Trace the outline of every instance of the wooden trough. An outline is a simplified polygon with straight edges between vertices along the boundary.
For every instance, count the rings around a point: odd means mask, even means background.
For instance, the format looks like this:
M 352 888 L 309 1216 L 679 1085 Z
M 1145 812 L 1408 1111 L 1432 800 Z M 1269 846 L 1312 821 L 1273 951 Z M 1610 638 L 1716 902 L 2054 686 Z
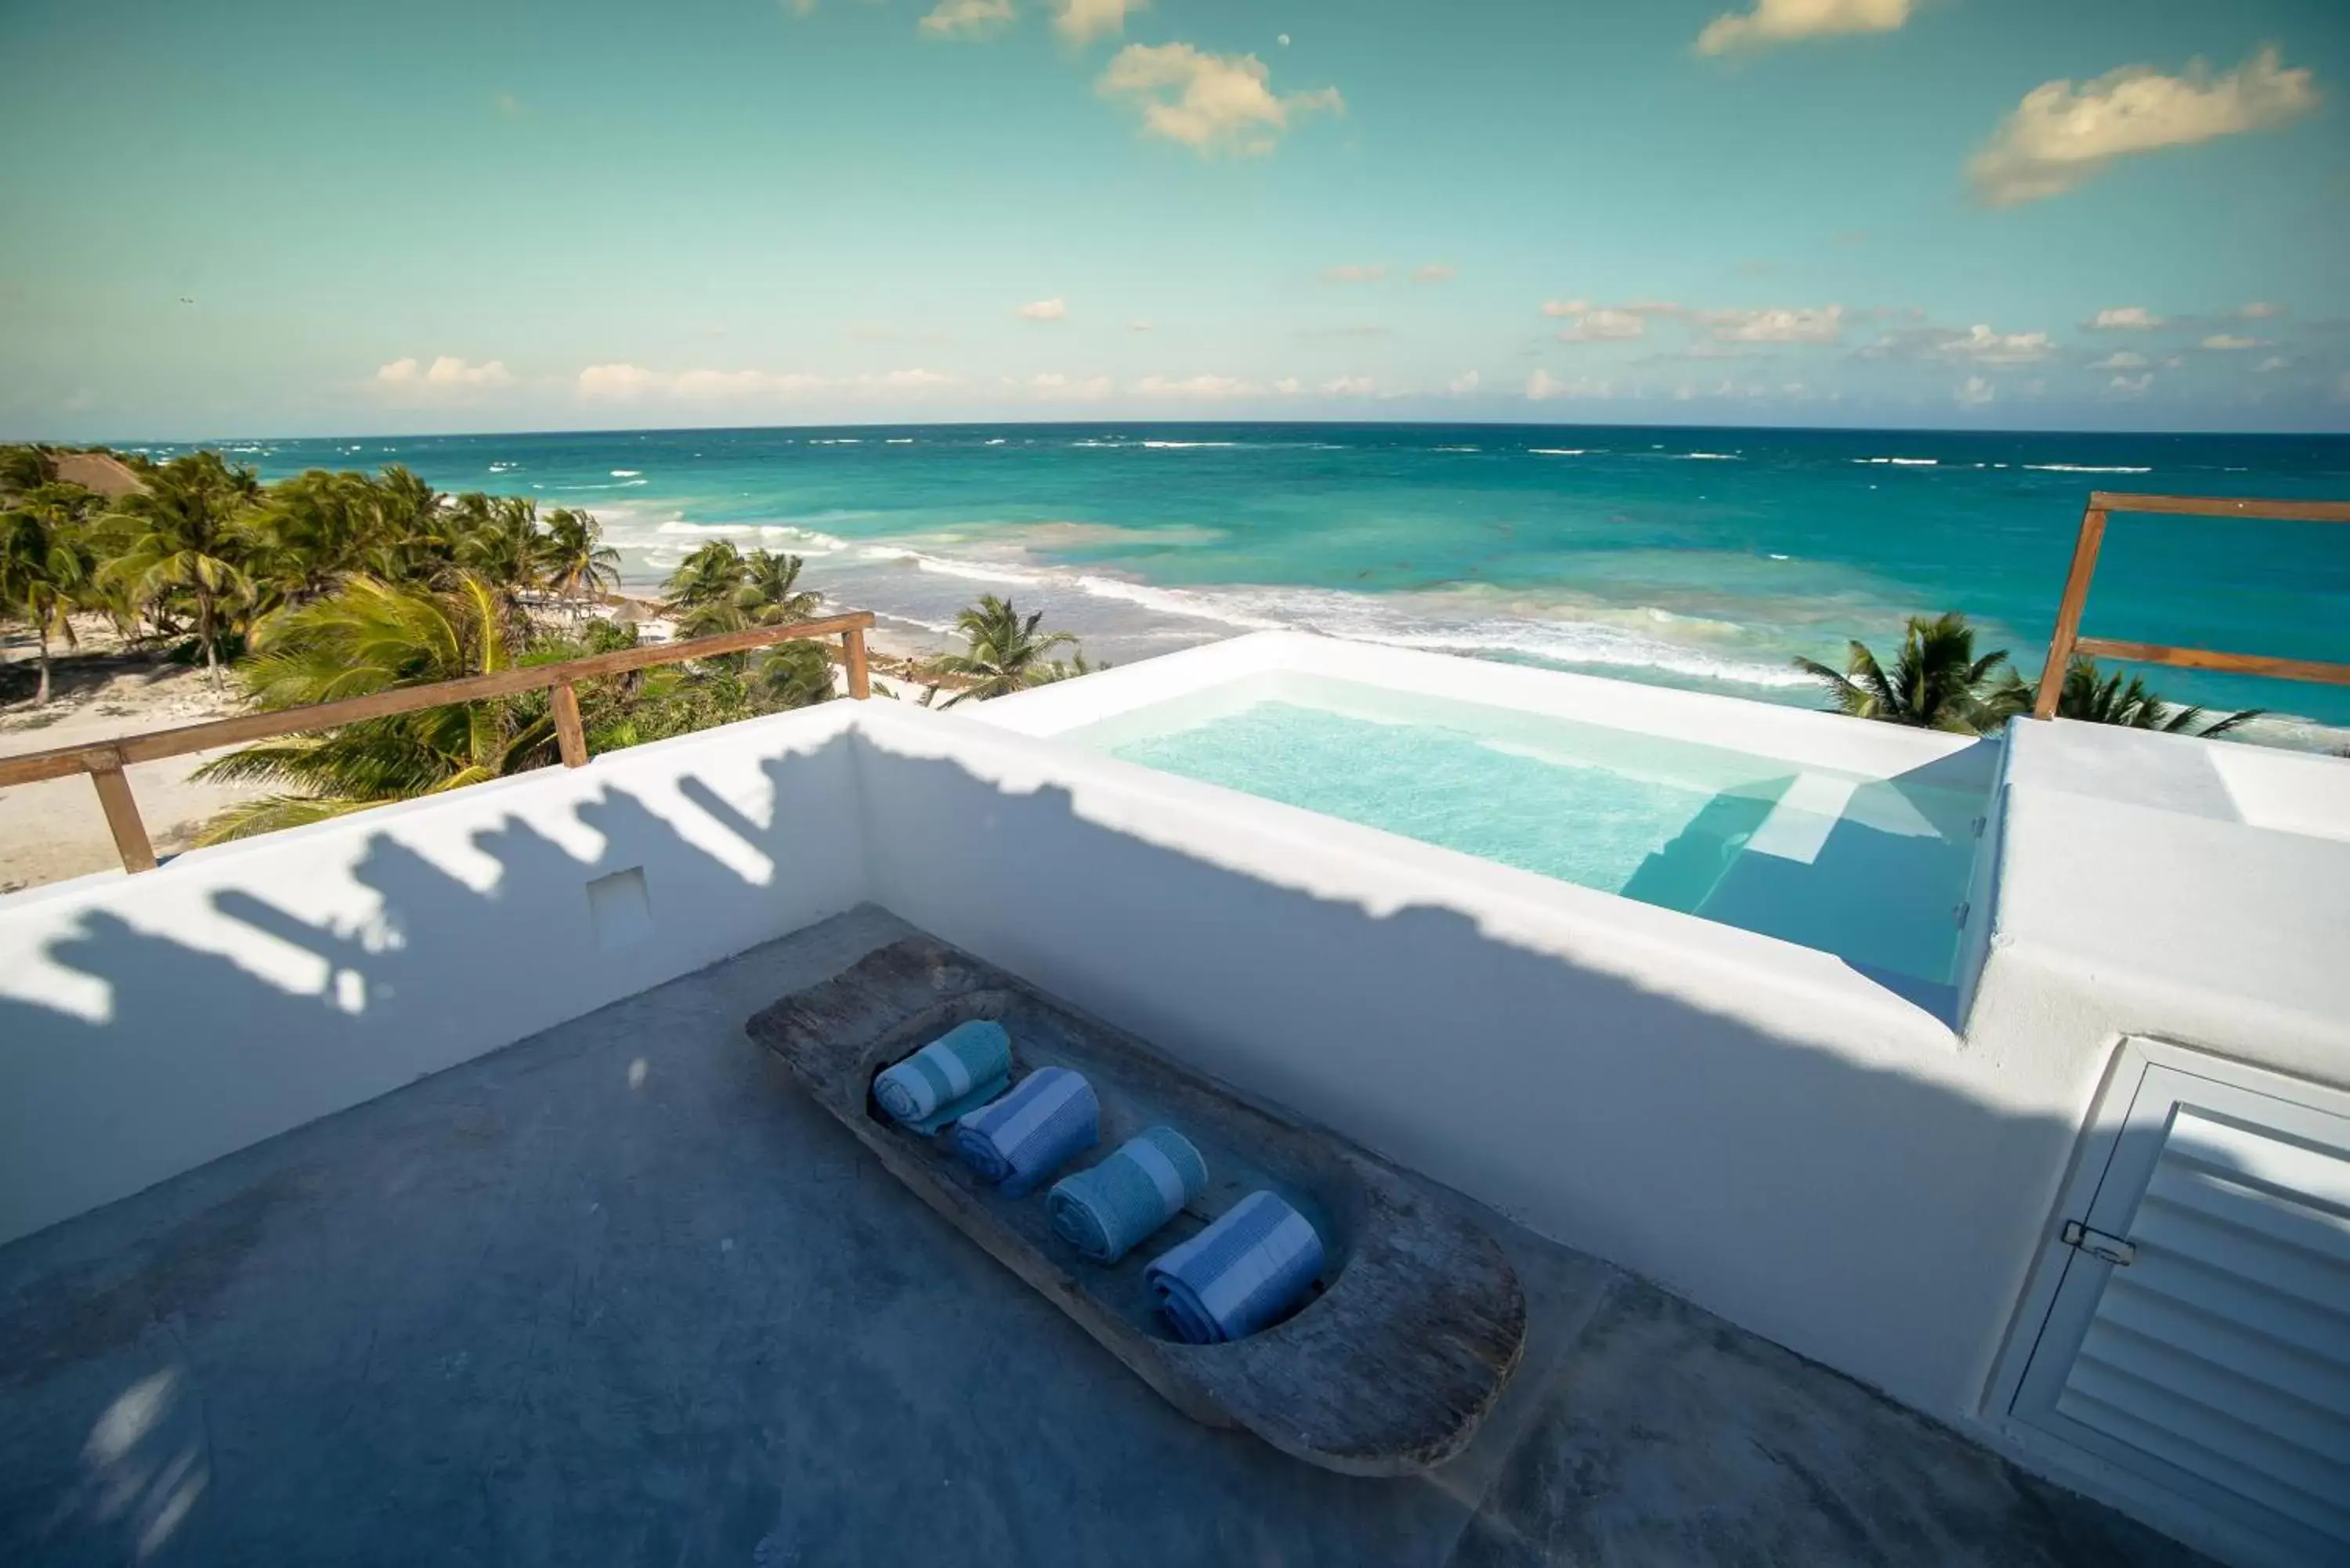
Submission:
M 1121 1033 L 1050 999 L 1012 976 L 936 940 L 917 936 L 875 951 L 836 979 L 783 998 L 748 1021 L 747 1033 L 782 1056 L 800 1083 L 915 1192 L 1067 1314 L 1177 1408 L 1206 1425 L 1243 1428 L 1293 1456 L 1339 1473 L 1387 1477 L 1425 1470 L 1460 1453 L 1492 1406 L 1522 1356 L 1526 1319 L 1521 1285 L 1499 1244 L 1421 1184 L 1334 1135 L 1252 1106 L 1227 1088 L 1167 1062 Z M 977 1182 L 945 1146 L 889 1123 L 869 1097 L 875 1074 L 972 1018 L 1001 1021 L 1012 1038 L 1015 1075 L 1054 1064 L 1084 1073 L 1102 1103 L 1101 1144 L 1067 1168 L 1083 1168 L 1152 1122 L 1173 1126 L 1201 1148 L 1211 1185 L 1200 1201 L 1114 1267 L 1091 1264 L 1051 1230 L 1042 1192 L 1014 1200 Z M 1143 1278 L 1146 1263 L 1259 1187 L 1274 1189 L 1316 1225 L 1328 1255 L 1318 1292 L 1289 1318 L 1235 1344 L 1192 1347 L 1170 1337 Z

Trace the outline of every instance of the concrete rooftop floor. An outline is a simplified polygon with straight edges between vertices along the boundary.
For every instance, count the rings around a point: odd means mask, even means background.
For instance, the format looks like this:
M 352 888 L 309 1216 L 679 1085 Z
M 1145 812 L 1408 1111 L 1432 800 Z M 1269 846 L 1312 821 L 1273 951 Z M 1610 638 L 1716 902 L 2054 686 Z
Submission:
M 746 1016 L 778 994 L 828 976 L 907 928 L 869 909 L 827 922 L 0 1250 L 0 1561 L 27 1563 L 785 1564 L 951 1560 L 974 1563 L 2187 1564 L 2202 1559 L 2106 1510 L 2034 1479 L 1859 1386 L 1607 1265 L 1492 1220 L 1525 1279 L 1534 1318 L 1525 1366 L 1477 1443 L 1445 1471 L 1409 1481 L 1341 1479 L 1178 1416 L 1055 1310 L 899 1186 L 740 1032 Z

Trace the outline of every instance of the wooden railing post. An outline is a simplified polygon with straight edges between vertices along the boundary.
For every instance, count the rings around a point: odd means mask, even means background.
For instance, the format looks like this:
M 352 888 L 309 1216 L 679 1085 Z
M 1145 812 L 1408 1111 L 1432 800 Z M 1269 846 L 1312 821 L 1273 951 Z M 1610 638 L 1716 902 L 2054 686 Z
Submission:
M 2034 717 L 2043 720 L 2054 719 L 2061 697 L 2064 681 L 2074 653 L 2085 599 L 2096 563 L 2106 518 L 2106 512 L 2092 504 L 2085 512 L 2033 707 Z
M 865 700 L 870 697 L 869 676 L 865 632 L 863 627 L 852 627 L 842 632 L 846 658 L 848 695 L 853 699 Z
M 568 767 L 583 767 L 590 760 L 575 686 L 567 680 L 558 680 L 551 687 L 551 707 L 562 762 Z
M 125 871 L 135 874 L 155 869 L 158 862 L 125 774 L 121 752 L 111 745 L 89 748 L 84 754 L 84 764 L 90 775 Z

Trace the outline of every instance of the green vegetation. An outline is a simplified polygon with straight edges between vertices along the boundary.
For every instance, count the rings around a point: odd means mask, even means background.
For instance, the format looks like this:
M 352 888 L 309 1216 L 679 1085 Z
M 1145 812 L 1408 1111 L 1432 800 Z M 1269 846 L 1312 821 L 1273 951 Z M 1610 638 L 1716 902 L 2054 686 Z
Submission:
M 1843 672 L 1808 658 L 1794 660 L 1796 667 L 1818 679 L 1828 690 L 1832 710 L 1857 717 L 1965 734 L 1994 733 L 2012 718 L 2032 711 L 2037 688 L 2014 670 L 2004 650 L 1976 655 L 1973 628 L 1955 610 L 1933 618 L 1911 617 L 1893 669 L 1888 674 L 1866 645 L 1852 640 Z M 2210 737 L 2225 734 L 2261 715 L 2262 710 L 2243 711 L 2210 719 L 2201 708 L 2169 704 L 2137 676 L 2102 672 L 2092 659 L 2076 657 L 2067 669 L 2056 715 L 2069 720 Z
M 373 474 L 313 470 L 270 485 L 207 450 L 161 462 L 114 453 L 138 483 L 114 498 L 59 479 L 55 452 L 35 446 L 0 447 L 0 619 L 28 625 L 38 645 L 37 705 L 50 702 L 52 648 L 75 646 L 74 613 L 105 616 L 126 642 L 199 664 L 259 710 L 283 709 L 636 647 L 637 628 L 588 614 L 618 582 L 619 558 L 589 513 L 481 493 L 445 496 L 398 464 Z M 207 827 L 203 843 L 240 837 L 554 763 L 559 756 L 546 692 L 427 710 L 255 744 L 204 765 L 198 776 L 265 784 L 274 793 L 239 806 Z M 590 751 L 604 752 L 831 699 L 833 670 L 824 648 L 802 641 L 579 683 L 577 690 Z M 665 584 L 667 608 L 686 638 L 790 624 L 814 618 L 823 596 L 801 587 L 799 557 L 716 542 L 697 549 Z M 1045 656 L 1074 639 L 990 597 L 960 618 L 970 649 L 935 661 L 936 674 L 962 687 L 952 698 L 992 696 L 1085 670 Z
M 941 705 L 949 706 L 967 699 L 988 699 L 1090 671 L 1081 655 L 1066 663 L 1045 658 L 1056 648 L 1077 643 L 1073 634 L 1060 631 L 1040 632 L 1041 611 L 1023 619 L 1010 601 L 989 595 L 958 615 L 957 624 L 968 645 L 965 653 L 942 655 L 929 662 L 930 672 L 960 680 L 964 684 Z

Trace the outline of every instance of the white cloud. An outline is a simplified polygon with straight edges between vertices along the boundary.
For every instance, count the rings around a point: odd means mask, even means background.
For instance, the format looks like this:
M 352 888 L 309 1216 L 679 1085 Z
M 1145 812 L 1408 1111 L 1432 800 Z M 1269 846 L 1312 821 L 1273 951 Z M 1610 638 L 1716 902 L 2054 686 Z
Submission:
M 1480 372 L 1472 370 L 1451 379 L 1448 384 L 1449 394 L 1455 396 L 1468 396 L 1478 392 L 1481 383 Z
M 1545 317 L 1569 317 L 1580 316 L 1591 307 L 1586 300 L 1578 298 L 1561 301 L 1545 301 L 1542 307 L 1542 312 Z
M 1297 378 L 1291 377 L 1282 379 L 1274 382 L 1272 389 L 1275 393 L 1285 396 L 1295 396 L 1302 392 L 1304 387 Z
M 1201 374 L 1181 379 L 1155 375 L 1146 377 L 1133 384 L 1132 390 L 1138 395 L 1209 400 L 1248 397 L 1261 395 L 1261 389 L 1239 379 L 1213 374 Z M 1293 381 L 1276 387 L 1277 390 L 1293 391 L 1297 389 Z
M 2257 368 L 2258 373 L 2268 374 L 2289 369 L 2292 361 L 2282 356 L 2271 356 L 2262 361 Z
M 1434 284 L 1451 281 L 1457 275 L 1457 268 L 1451 265 L 1439 263 L 1421 265 L 1414 270 L 1411 276 L 1413 282 L 1422 284 Z
M 2236 334 L 2216 333 L 2202 338 L 2199 346 L 2207 350 L 2224 351 L 2239 351 L 2274 347 L 2273 340 Z
M 1978 198 L 1993 206 L 2017 205 L 2064 193 L 2101 173 L 2116 159 L 2281 126 L 2314 109 L 2321 99 L 2309 69 L 2283 69 L 2275 48 L 2263 48 L 2237 70 L 2215 77 L 2198 60 L 2180 76 L 2167 76 L 2147 66 L 2126 66 L 2083 84 L 2058 78 L 2033 89 L 1997 128 L 1989 144 L 1968 163 L 1967 176 Z
M 2145 396 L 2151 384 L 2154 374 L 2147 372 L 2133 377 L 2116 375 L 2107 385 L 2107 395 L 2116 398 L 2136 398 Z
M 1725 341 L 1782 343 L 1834 343 L 1840 338 L 1844 307 L 1837 304 L 1823 307 L 1697 311 L 1694 318 L 1709 326 L 1715 339 Z
M 1636 339 L 1646 336 L 1648 317 L 1640 312 L 1612 308 L 1594 308 L 1576 313 L 1572 317 L 1572 324 L 1557 335 L 1564 341 L 1609 341 Z
M 1530 374 L 1525 384 L 1525 396 L 1531 400 L 1596 398 L 1603 399 L 1612 396 L 1613 382 L 1592 378 L 1578 378 L 1573 380 L 1562 380 L 1550 375 L 1546 370 L 1538 369 Z
M 1147 333 L 1154 329 L 1154 324 L 1148 318 L 1138 317 L 1129 319 L 1127 324 L 1129 330 L 1138 333 Z
M 1183 42 L 1154 46 L 1128 45 L 1113 57 L 1097 88 L 1103 96 L 1126 99 L 1140 109 L 1145 131 L 1191 148 L 1204 157 L 1222 152 L 1244 156 L 1269 153 L 1295 116 L 1319 111 L 1344 112 L 1343 99 L 1335 87 L 1276 96 L 1268 88 L 1269 68 L 1253 55 L 1219 56 Z
M 1997 389 L 1991 382 L 1981 376 L 1970 376 L 1955 389 L 1953 394 L 1954 400 L 1963 407 L 1982 407 L 1996 400 Z
M 2132 351 L 2124 350 L 2113 353 L 2102 359 L 2093 362 L 2085 368 L 2092 371 L 2125 371 L 2144 369 L 2149 362 L 2145 356 Z
M 2154 315 L 2145 307 L 2133 306 L 2100 309 L 2091 320 L 2083 325 L 2089 330 L 2152 330 L 2167 325 L 2165 319 Z
M 650 398 L 704 401 L 779 396 L 815 391 L 831 385 L 826 377 L 806 374 L 777 374 L 752 369 L 731 371 L 705 369 L 677 371 L 652 369 L 622 362 L 585 367 L 576 379 L 579 396 L 593 400 L 634 400 Z
M 1123 32 L 1127 14 L 1148 7 L 1149 0 L 1051 0 L 1056 14 L 1053 24 L 1058 31 L 1076 43 L 1084 44 L 1105 35 Z
M 1377 389 L 1375 380 L 1367 377 L 1340 377 L 1322 384 L 1320 390 L 1326 395 L 1336 397 L 1367 397 L 1374 395 Z
M 380 387 L 400 389 L 442 389 L 490 388 L 512 384 L 514 378 L 501 360 L 492 360 L 474 366 L 455 356 L 438 356 L 426 367 L 414 358 L 404 358 L 380 367 L 373 379 Z
M 1029 389 L 1039 400 L 1068 402 L 1087 402 L 1102 400 L 1112 393 L 1113 384 L 1109 376 L 1098 376 L 1079 379 L 1057 373 L 1039 373 L 1028 382 Z
M 1913 11 L 1913 0 L 1757 0 L 1751 13 L 1726 13 L 1711 21 L 1700 33 L 1694 47 L 1700 54 L 1713 55 L 1817 36 L 1892 31 L 1903 26 Z
M 1941 353 L 1986 364 L 2018 364 L 2034 362 L 2046 358 L 2052 350 L 2050 337 L 2045 331 L 2001 335 L 1985 324 L 1974 324 L 1963 335 L 1950 337 L 1940 346 Z
M 2251 302 L 2241 306 L 2236 314 L 2241 319 L 2251 320 L 2269 319 L 2282 317 L 2286 312 L 2283 305 L 2268 302 Z
M 1341 285 L 1378 282 L 1386 278 L 1389 270 L 1385 265 L 1342 265 L 1326 268 L 1322 275 L 1325 281 Z
M 1036 321 L 1060 321 L 1067 315 L 1066 302 L 1061 296 L 1026 303 L 1018 307 L 1016 314 L 1021 318 Z
M 586 367 L 576 377 L 576 389 L 583 400 L 605 401 L 632 401 L 656 399 L 698 402 L 736 401 L 794 397 L 826 391 L 861 396 L 919 393 L 956 384 L 958 378 L 944 372 L 918 368 L 837 379 L 813 373 L 703 369 L 664 370 L 619 362 Z
M 935 8 L 920 20 L 920 31 L 932 36 L 970 38 L 988 35 L 1010 24 L 1016 15 L 1010 0 L 941 0 Z
M 877 374 L 859 374 L 851 383 L 858 390 L 892 392 L 927 390 L 958 384 L 960 379 L 951 374 L 920 368 L 913 368 Z M 821 378 L 783 378 L 786 380 L 810 380 L 821 385 Z

